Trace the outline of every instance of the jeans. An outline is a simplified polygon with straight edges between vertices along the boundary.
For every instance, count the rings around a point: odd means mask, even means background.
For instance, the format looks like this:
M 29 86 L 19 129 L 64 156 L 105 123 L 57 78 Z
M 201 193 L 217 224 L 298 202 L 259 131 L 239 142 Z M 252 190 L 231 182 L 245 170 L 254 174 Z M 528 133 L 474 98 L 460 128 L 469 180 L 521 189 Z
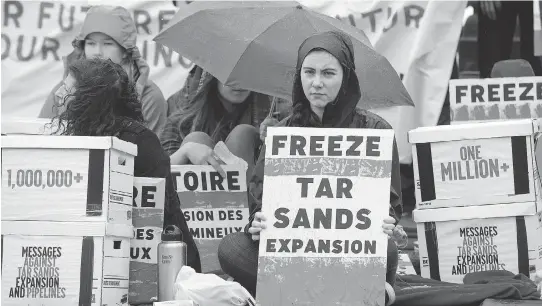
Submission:
M 252 240 L 250 236 L 242 232 L 237 233 L 233 233 L 223 238 L 219 246 L 218 253 L 219 262 L 223 271 L 232 277 L 254 296 L 256 290 L 258 263 L 258 249 L 259 243 Z M 392 239 L 388 239 L 387 261 L 386 280 L 390 285 L 394 286 L 398 264 L 398 251 L 397 247 Z

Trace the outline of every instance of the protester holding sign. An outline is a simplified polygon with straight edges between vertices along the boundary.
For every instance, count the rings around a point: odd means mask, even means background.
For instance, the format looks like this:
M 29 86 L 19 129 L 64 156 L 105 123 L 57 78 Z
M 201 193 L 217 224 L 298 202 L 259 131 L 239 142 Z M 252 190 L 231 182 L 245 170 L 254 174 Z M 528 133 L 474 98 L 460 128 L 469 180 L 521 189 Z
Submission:
M 268 96 L 237 88 L 232 88 L 224 85 L 209 73 L 204 72 L 201 78 L 197 92 L 192 99 L 184 101 L 177 111 L 169 117 L 161 137 L 162 146 L 170 155 L 172 164 L 211 164 L 221 171 L 218 158 L 211 153 L 216 143 L 223 140 L 231 152 L 248 163 L 248 173 L 252 173 L 252 169 L 255 163 L 255 155 L 261 144 L 258 127 L 268 114 L 272 99 Z
M 129 11 L 119 6 L 93 6 L 88 11 L 79 35 L 75 39 L 72 44 L 74 48 L 73 52 L 64 58 L 65 71 L 64 75 L 66 79 L 54 87 L 40 113 L 39 118 L 50 118 L 62 112 L 66 107 L 64 98 L 71 89 L 73 80 L 68 77 L 68 68 L 72 62 L 82 58 L 100 57 L 107 58 L 122 66 L 135 84 L 137 92 L 141 102 L 145 125 L 156 134 L 160 132 L 167 118 L 167 104 L 161 91 L 149 78 L 150 67 L 142 58 L 136 43 L 137 29 Z
M 179 227 L 183 234 L 183 240 L 188 244 L 188 254 L 187 263 L 197 271 L 201 272 L 201 266 L 199 253 L 191 234 L 188 229 L 175 189 L 172 176 L 169 156 L 163 150 L 155 133 L 143 126 L 143 116 L 135 85 L 131 80 L 123 67 L 109 60 L 95 58 L 76 61 L 68 67 L 68 75 L 74 80 L 73 91 L 65 96 L 69 101 L 64 111 L 52 120 L 53 131 L 58 134 L 80 136 L 115 136 L 122 140 L 137 144 L 138 152 L 134 162 L 134 177 L 157 177 L 166 179 L 164 216 L 164 226 L 175 225 Z
M 355 69 L 353 48 L 350 38 L 339 32 L 328 32 L 314 35 L 305 40 L 299 49 L 296 74 L 293 86 L 293 114 L 281 122 L 279 126 L 300 127 L 390 129 L 390 125 L 383 119 L 365 110 L 356 109 L 356 105 L 362 96 Z M 251 240 L 259 240 L 260 231 L 265 228 L 265 217 L 261 211 L 265 156 L 265 147 L 263 147 L 249 186 L 251 213 L 249 224 L 245 227 L 245 233 L 231 234 L 224 238 L 219 248 L 219 259 L 223 270 L 253 293 L 256 285 L 258 256 L 258 245 Z M 394 142 L 390 200 L 390 217 L 384 220 L 383 230 L 390 236 L 402 213 L 401 193 L 398 154 Z M 394 285 L 397 266 L 398 250 L 392 239 L 388 239 L 388 265 L 386 279 L 387 283 Z M 387 286 L 388 293 L 391 287 Z

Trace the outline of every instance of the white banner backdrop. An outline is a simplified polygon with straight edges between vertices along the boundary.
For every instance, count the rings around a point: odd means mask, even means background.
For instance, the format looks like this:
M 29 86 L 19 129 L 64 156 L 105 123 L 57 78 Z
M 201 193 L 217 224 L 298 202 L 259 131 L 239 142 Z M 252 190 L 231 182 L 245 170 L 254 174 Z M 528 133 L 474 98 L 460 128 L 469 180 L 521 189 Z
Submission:
M 61 79 L 63 72 L 62 58 L 72 50 L 71 41 L 76 35 L 84 19 L 86 10 L 90 4 L 114 4 L 121 5 L 132 11 L 139 35 L 137 44 L 151 68 L 151 78 L 161 89 L 166 99 L 182 87 L 192 63 L 166 48 L 155 44 L 152 40 L 177 11 L 171 1 L 101 1 L 8 1 L 2 2 L 2 116 L 14 116 L 33 117 L 37 116 L 49 92 Z M 373 1 L 353 2 L 326 0 L 302 0 L 301 3 L 317 11 L 340 19 L 364 30 L 376 49 L 388 59 L 401 76 L 417 107 L 401 107 L 373 110 L 390 122 L 396 130 L 401 162 L 411 162 L 411 151 L 406 136 L 408 130 L 420 126 L 431 126 L 437 123 L 447 89 L 462 23 L 466 1 Z M 184 1 L 178 1 L 180 10 L 186 5 Z

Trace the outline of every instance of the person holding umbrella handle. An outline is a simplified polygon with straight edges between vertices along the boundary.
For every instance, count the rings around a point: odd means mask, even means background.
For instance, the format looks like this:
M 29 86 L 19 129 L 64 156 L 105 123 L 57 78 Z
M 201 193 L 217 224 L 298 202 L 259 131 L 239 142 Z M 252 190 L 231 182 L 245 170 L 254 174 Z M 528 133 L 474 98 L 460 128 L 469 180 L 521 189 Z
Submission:
M 293 114 L 282 121 L 277 126 L 333 128 L 356 128 L 389 129 L 393 128 L 385 120 L 374 114 L 356 107 L 362 96 L 357 76 L 355 71 L 354 50 L 351 38 L 340 32 L 332 31 L 313 35 L 305 40 L 298 50 L 298 56 L 292 94 Z M 255 295 L 258 265 L 258 243 L 261 231 L 266 229 L 265 216 L 261 211 L 261 202 L 264 182 L 265 146 L 261 150 L 259 158 L 249 183 L 249 199 L 251 210 L 249 221 L 243 233 L 233 233 L 222 239 L 218 252 L 219 260 L 223 271 L 232 277 L 250 292 Z M 397 147 L 394 141 L 390 195 L 390 216 L 384 220 L 383 231 L 391 237 L 402 213 L 402 207 L 399 164 Z M 393 288 L 398 262 L 398 251 L 393 239 L 388 239 L 386 286 L 386 302 L 389 306 L 395 299 Z

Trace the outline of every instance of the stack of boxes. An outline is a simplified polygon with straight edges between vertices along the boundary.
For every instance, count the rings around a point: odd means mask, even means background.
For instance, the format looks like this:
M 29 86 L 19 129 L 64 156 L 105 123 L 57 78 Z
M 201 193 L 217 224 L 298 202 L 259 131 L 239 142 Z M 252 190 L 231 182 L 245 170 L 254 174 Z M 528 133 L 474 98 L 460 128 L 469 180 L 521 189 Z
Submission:
M 2 136 L 2 305 L 120 305 L 128 303 L 130 252 L 130 240 L 133 236 L 132 217 L 132 196 L 134 180 L 134 157 L 137 153 L 137 146 L 112 137 L 16 136 Z
M 423 277 L 461 284 L 466 273 L 493 270 L 505 270 L 515 273 L 522 273 L 534 280 L 537 271 L 542 271 L 542 191 L 539 175 L 542 159 L 542 147 L 537 141 L 540 130 L 539 121 L 531 119 L 420 128 L 409 132 L 409 141 L 412 145 L 417 207 L 412 216 L 417 224 L 421 273 Z

